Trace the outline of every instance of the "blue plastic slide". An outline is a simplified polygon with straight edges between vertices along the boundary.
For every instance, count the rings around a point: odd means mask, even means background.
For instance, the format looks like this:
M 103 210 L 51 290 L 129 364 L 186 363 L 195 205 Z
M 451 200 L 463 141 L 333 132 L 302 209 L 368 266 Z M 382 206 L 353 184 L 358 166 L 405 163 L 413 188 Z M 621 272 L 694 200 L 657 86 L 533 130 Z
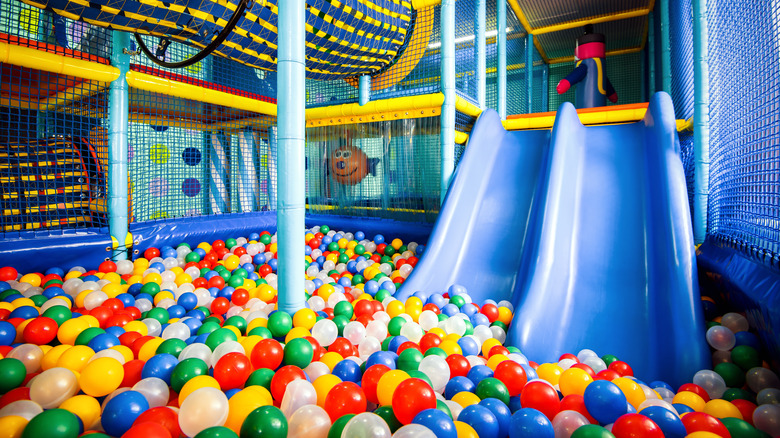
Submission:
M 511 299 L 516 313 L 508 334 L 507 344 L 518 346 L 532 360 L 555 363 L 561 354 L 589 347 L 601 355 L 612 354 L 629 363 L 639 379 L 662 379 L 675 386 L 691 379 L 696 371 L 710 366 L 699 299 L 691 221 L 671 99 L 662 92 L 654 96 L 643 121 L 623 125 L 583 127 L 572 104 L 561 105 L 551 136 L 546 131 L 506 132 L 494 111 L 487 111 L 478 119 L 428 244 L 428 251 L 401 290 L 401 297 L 418 291 L 443 292 L 452 284 L 462 284 L 475 301 Z

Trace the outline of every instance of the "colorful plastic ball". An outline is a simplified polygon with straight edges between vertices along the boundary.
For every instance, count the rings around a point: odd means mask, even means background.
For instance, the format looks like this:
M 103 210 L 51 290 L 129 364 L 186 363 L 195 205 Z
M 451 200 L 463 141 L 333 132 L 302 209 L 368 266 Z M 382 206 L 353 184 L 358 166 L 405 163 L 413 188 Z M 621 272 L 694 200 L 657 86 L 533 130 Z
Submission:
M 38 375 L 30 384 L 30 399 L 38 404 L 45 409 L 49 409 L 56 408 L 66 400 L 76 394 L 79 390 L 78 379 L 74 372 L 64 368 L 56 367 L 45 371 Z
M 560 401 L 557 393 L 553 387 L 546 383 L 539 381 L 534 381 L 527 384 L 520 395 L 522 407 L 533 408 L 541 412 L 549 418 L 554 418 L 556 414 L 560 411 Z
M 465 377 L 461 376 L 457 376 L 449 380 L 446 386 L 444 392 L 445 398 L 450 399 L 455 395 L 461 392 L 467 391 L 468 392 L 473 392 L 476 390 L 476 386 L 472 381 Z
M 246 418 L 241 426 L 240 433 L 240 437 L 245 438 L 282 437 L 287 436 L 288 428 L 288 422 L 281 410 L 273 406 L 262 406 L 252 411 Z
M 346 381 L 337 384 L 328 392 L 323 407 L 328 414 L 332 422 L 344 415 L 351 414 L 358 414 L 366 411 L 367 401 L 364 393 L 360 386 L 353 382 Z
M 40 345 L 48 344 L 50 342 L 55 339 L 58 328 L 57 322 L 49 317 L 41 316 L 29 322 L 25 327 L 23 333 L 23 338 L 25 342 Z
M 377 392 L 378 383 L 382 376 L 390 370 L 390 368 L 383 364 L 375 364 L 368 367 L 361 377 L 361 385 L 368 401 L 372 403 L 379 403 Z
M 148 401 L 140 392 L 130 390 L 121 393 L 110 399 L 104 408 L 101 418 L 101 423 L 107 434 L 114 436 L 121 436 L 130 429 L 137 417 L 143 412 L 149 409 Z
M 336 364 L 332 371 L 333 374 L 338 377 L 343 381 L 348 381 L 357 383 L 361 380 L 361 376 L 360 365 L 353 361 L 349 359 L 344 359 Z
M 178 363 L 178 359 L 174 356 L 170 354 L 156 354 L 148 359 L 145 364 L 142 371 L 142 378 L 152 377 L 156 377 L 161 379 L 167 383 L 170 384 L 173 371 Z
M 728 430 L 717 418 L 703 412 L 694 412 L 683 415 L 681 418 L 682 422 L 685 427 L 687 433 L 691 434 L 695 432 L 709 432 L 721 437 L 726 438 L 730 437 Z
M 0 360 L 0 394 L 4 394 L 13 389 L 21 385 L 24 381 L 27 373 L 25 365 L 21 360 L 14 358 L 4 358 Z M 5 321 L 0 321 L 1 323 Z
M 203 430 L 198 433 L 194 438 L 238 438 L 237 433 L 230 429 L 223 426 L 214 426 Z
M 59 409 L 63 409 L 68 411 L 79 417 L 80 420 L 85 429 L 91 429 L 100 420 L 101 408 L 100 403 L 93 397 L 81 394 L 70 398 L 61 404 L 60 403 Z
M 3 437 L 12 438 L 18 438 L 22 436 L 24 429 L 30 421 L 23 417 L 16 415 L 7 415 L 0 417 L 0 430 Z
M 497 419 L 490 409 L 478 404 L 474 404 L 464 408 L 458 416 L 458 420 L 470 425 L 477 433 L 480 437 L 493 438 L 498 438 L 500 429 Z
M 590 424 L 577 428 L 571 436 L 571 438 L 616 438 L 610 431 L 598 425 Z
M 508 406 L 500 400 L 493 398 L 483 399 L 479 404 L 489 409 L 497 419 L 499 427 L 499 437 L 505 437 L 509 434 L 509 430 L 511 426 L 511 420 L 512 414 Z
M 274 400 L 281 402 L 282 399 L 287 386 L 291 381 L 298 379 L 306 379 L 305 373 L 298 367 L 292 365 L 288 365 L 279 369 L 273 376 L 270 385 L 270 391 Z
M 458 433 L 456 427 L 451 417 L 444 412 L 438 409 L 425 409 L 416 414 L 411 422 L 417 424 L 424 426 L 431 430 L 437 438 L 458 438 Z
M 655 423 L 661 430 L 666 437 L 673 438 L 684 438 L 687 433 L 683 424 L 679 417 L 671 411 L 661 406 L 650 406 L 641 410 L 640 414 L 647 417 Z
M 214 366 L 213 371 L 213 375 L 223 390 L 235 389 L 243 387 L 245 383 L 252 371 L 251 361 L 243 353 L 237 352 L 232 352 L 226 354 L 220 358 Z
M 505 384 L 496 378 L 491 377 L 481 380 L 476 388 L 476 392 L 477 396 L 484 400 L 488 398 L 494 398 L 499 400 L 508 406 L 510 395 Z
M 626 397 L 618 386 L 611 382 L 603 380 L 597 380 L 587 386 L 583 395 L 586 408 L 596 420 L 603 424 L 613 423 L 618 418 L 627 413 L 627 406 L 628 402 Z
M 314 351 L 311 343 L 307 340 L 303 338 L 297 338 L 291 340 L 285 345 L 283 355 L 283 361 L 285 365 L 294 365 L 300 368 L 304 368 L 312 362 Z
M 267 327 L 271 332 L 274 337 L 284 337 L 292 329 L 293 325 L 292 317 L 287 313 L 283 311 L 275 311 L 269 316 L 268 320 Z
M 403 424 L 410 424 L 417 414 L 426 409 L 436 409 L 436 397 L 435 393 L 428 383 L 420 379 L 412 378 L 401 382 L 396 388 L 392 398 L 392 405 L 393 411 L 397 419 Z
M 36 438 L 40 437 L 55 438 L 74 438 L 79 435 L 81 427 L 79 419 L 73 414 L 63 409 L 49 409 L 31 419 L 22 432 L 22 438 Z
M 476 386 L 481 381 L 486 378 L 493 377 L 494 373 L 490 368 L 484 365 L 472 366 L 467 375 L 467 376 Z
M 273 339 L 263 339 L 256 344 L 253 348 L 250 357 L 252 364 L 255 369 L 262 368 L 267 368 L 273 370 L 277 369 L 282 363 L 284 356 L 284 350 L 280 343 Z
M 612 432 L 617 438 L 630 438 L 639 436 L 651 438 L 664 438 L 664 434 L 660 427 L 649 418 L 643 415 L 634 413 L 629 413 L 618 418 L 613 425 Z
M 211 427 L 224 425 L 228 415 L 229 406 L 227 397 L 221 390 L 209 387 L 204 387 L 196 390 L 189 395 L 183 402 L 180 407 L 179 416 L 179 425 L 182 432 L 188 436 L 194 436 L 203 430 Z
M 305 405 L 298 409 L 288 420 L 288 437 L 292 438 L 321 437 L 326 437 L 332 423 L 328 414 L 324 409 L 316 405 Z
M 175 438 L 180 436 L 181 432 L 178 422 L 178 416 L 177 411 L 166 406 L 162 406 L 160 407 L 152 408 L 144 412 L 136 418 L 134 425 L 138 425 L 142 423 L 152 423 L 159 424 L 165 427 L 169 433 L 171 437 Z M 150 436 L 145 438 L 152 438 Z
M 551 422 L 541 411 L 531 408 L 521 408 L 512 415 L 509 433 L 510 438 L 532 437 L 543 438 L 555 438 L 555 433 Z
M 401 382 L 409 378 L 409 374 L 401 370 L 391 370 L 380 377 L 377 386 L 377 392 L 380 405 L 387 406 L 392 405 L 393 394 Z
M 95 397 L 101 397 L 109 394 L 118 388 L 124 379 L 124 371 L 123 364 L 111 357 L 101 357 L 87 364 L 82 370 L 79 379 L 79 383 L 83 392 L 88 395 Z

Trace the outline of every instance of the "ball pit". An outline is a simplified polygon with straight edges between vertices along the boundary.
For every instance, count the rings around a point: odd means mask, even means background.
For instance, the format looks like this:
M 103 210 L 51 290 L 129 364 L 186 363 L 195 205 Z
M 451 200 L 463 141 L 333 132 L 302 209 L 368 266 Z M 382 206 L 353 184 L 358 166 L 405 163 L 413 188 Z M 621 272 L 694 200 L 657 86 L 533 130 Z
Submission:
M 711 316 L 705 336 L 712 350 L 713 369 L 700 371 L 677 390 L 662 381 L 642 382 L 629 364 L 607 353 L 584 350 L 564 354 L 557 363 L 536 363 L 504 340 L 515 309 L 509 301 L 474 303 L 463 286 L 453 285 L 447 291 L 419 292 L 402 302 L 393 297 L 417 264 L 420 245 L 378 235 L 373 238 L 320 226 L 306 231 L 305 283 L 307 307 L 291 314 L 276 309 L 276 237 L 268 232 L 198 244 L 148 249 L 135 261 L 104 262 L 96 269 L 77 267 L 67 272 L 55 267 L 43 273 L 27 273 L 0 266 L 0 435 L 11 437 L 252 437 L 275 436 L 308 437 L 574 437 L 694 436 L 780 437 L 780 378 L 760 359 L 760 346 L 744 315 L 731 312 L 717 318 L 715 301 L 705 297 L 703 303 Z

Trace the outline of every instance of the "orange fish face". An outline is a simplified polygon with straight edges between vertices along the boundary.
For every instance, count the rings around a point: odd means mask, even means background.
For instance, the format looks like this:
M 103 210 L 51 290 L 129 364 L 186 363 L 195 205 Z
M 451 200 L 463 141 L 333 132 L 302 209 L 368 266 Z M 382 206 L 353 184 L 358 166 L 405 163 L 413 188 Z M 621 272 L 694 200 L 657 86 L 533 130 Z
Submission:
M 360 182 L 368 173 L 368 159 L 366 154 L 359 148 L 350 145 L 348 146 L 340 146 L 331 153 L 330 158 L 330 171 L 335 181 L 345 185 L 354 185 Z

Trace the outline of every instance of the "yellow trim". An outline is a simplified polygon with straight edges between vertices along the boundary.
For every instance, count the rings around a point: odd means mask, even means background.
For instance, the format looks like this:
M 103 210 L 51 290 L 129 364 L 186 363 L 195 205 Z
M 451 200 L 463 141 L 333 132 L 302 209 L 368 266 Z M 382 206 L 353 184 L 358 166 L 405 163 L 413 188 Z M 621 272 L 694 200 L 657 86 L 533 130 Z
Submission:
M 676 121 L 677 132 L 687 131 L 693 131 L 693 117 L 690 118 L 686 120 L 678 119 Z
M 88 61 L 71 58 L 26 47 L 18 46 L 0 42 L 0 63 L 6 63 L 18 66 L 60 74 L 64 74 L 81 78 L 102 82 L 110 82 L 119 77 L 119 68 Z
M 412 8 L 416 10 L 432 7 L 439 5 L 441 2 L 441 0 L 412 0 Z
M 271 103 L 210 89 L 157 77 L 140 72 L 130 71 L 126 76 L 128 84 L 132 87 L 144 90 L 192 100 L 207 103 L 269 115 L 277 116 L 277 106 Z
M 603 95 L 607 94 L 604 88 L 603 83 L 604 79 L 603 78 L 604 73 L 602 63 L 600 58 L 593 58 L 596 64 L 597 68 L 597 84 L 599 93 Z M 577 63 L 579 64 L 581 61 Z
M 306 110 L 306 120 L 312 120 L 345 117 L 367 116 L 367 115 L 384 113 L 396 111 L 410 111 L 435 107 L 439 107 L 443 104 L 444 98 L 443 94 L 439 93 L 433 93 L 424 95 L 403 97 L 372 101 L 362 106 L 356 103 L 316 108 L 311 108 Z
M 473 117 L 477 117 L 481 114 L 482 110 L 477 106 L 469 102 L 460 96 L 456 96 L 456 101 L 455 106 L 457 111 Z
M 590 17 L 553 25 L 540 27 L 535 29 L 531 32 L 534 35 L 541 35 L 543 34 L 581 27 L 587 24 L 594 24 L 633 18 L 645 16 L 650 13 L 650 9 L 642 8 L 644 9 L 625 11 L 610 15 Z
M 529 34 L 533 34 L 534 30 L 531 26 L 517 1 L 518 0 L 507 0 L 511 8 L 527 33 Z M 549 64 L 549 60 L 537 38 L 534 38 L 534 45 L 544 61 Z
M 352 116 L 341 118 L 328 118 L 308 120 L 306 126 L 309 127 L 322 127 L 346 124 L 375 122 L 407 119 L 433 117 L 441 114 L 441 106 L 436 107 L 415 109 L 410 111 L 394 111 L 358 116 Z
M 454 140 L 456 144 L 466 144 L 470 136 L 466 133 L 455 130 L 455 136 Z
M 593 125 L 614 124 L 635 122 L 643 118 L 647 110 L 646 108 L 637 108 L 633 109 L 617 110 L 581 113 L 577 115 L 583 125 Z M 517 119 L 509 119 L 503 122 L 505 129 L 510 130 L 547 129 L 552 128 L 555 118 L 555 113 L 545 113 L 537 117 L 525 117 Z

